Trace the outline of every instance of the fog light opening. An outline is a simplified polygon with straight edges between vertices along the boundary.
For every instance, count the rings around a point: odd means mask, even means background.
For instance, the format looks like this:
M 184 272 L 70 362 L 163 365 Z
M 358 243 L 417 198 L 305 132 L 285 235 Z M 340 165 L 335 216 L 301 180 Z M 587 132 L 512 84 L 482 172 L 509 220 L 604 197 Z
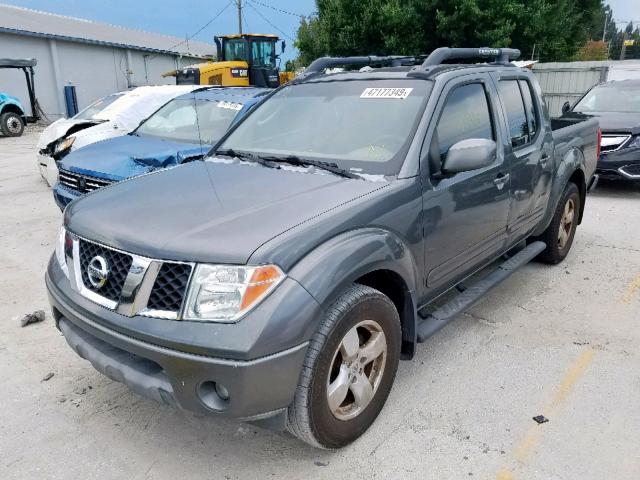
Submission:
M 197 392 L 202 403 L 207 407 L 213 410 L 221 411 L 226 409 L 230 401 L 230 394 L 227 388 L 223 385 L 217 382 L 211 381 L 207 381 L 199 385 Z

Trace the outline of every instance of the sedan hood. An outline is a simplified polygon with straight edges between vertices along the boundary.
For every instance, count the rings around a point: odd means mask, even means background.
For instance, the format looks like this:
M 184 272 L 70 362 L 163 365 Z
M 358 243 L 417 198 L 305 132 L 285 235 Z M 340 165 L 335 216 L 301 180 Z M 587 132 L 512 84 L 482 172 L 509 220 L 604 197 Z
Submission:
M 41 134 L 38 141 L 37 146 L 38 149 L 46 148 L 49 144 L 55 141 L 66 137 L 68 131 L 73 127 L 77 125 L 86 125 L 88 128 L 96 125 L 100 123 L 100 121 L 83 120 L 79 120 L 71 118 L 65 118 L 57 120 L 45 128 Z
M 640 113 L 627 113 L 605 112 L 590 112 L 588 115 L 598 118 L 603 133 L 623 133 L 640 134 Z
M 81 174 L 119 181 L 123 179 L 180 164 L 186 159 L 201 156 L 211 148 L 209 145 L 202 145 L 187 143 L 180 143 L 164 140 L 160 138 L 125 135 L 89 145 L 67 155 L 59 164 L 59 168 Z
M 117 248 L 148 257 L 171 260 L 237 264 L 245 264 L 257 248 L 278 235 L 313 218 L 388 185 L 386 182 L 373 182 L 339 177 L 329 174 L 273 169 L 253 164 L 224 164 L 207 161 L 198 161 L 101 189 L 70 204 L 65 211 L 65 223 L 69 230 L 80 236 Z

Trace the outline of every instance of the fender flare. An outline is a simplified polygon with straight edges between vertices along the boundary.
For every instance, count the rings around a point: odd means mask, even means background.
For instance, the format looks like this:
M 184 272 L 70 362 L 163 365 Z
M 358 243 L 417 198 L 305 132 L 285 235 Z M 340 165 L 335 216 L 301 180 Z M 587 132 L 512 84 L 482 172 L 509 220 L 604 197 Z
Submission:
M 293 267 L 289 270 L 288 275 L 299 283 L 325 308 L 337 298 L 351 285 L 365 275 L 382 270 L 391 272 L 401 279 L 405 288 L 404 314 L 401 319 L 403 330 L 403 344 L 407 345 L 407 355 L 411 356 L 416 341 L 417 307 L 417 292 L 419 288 L 420 277 L 415 259 L 408 245 L 396 233 L 379 227 L 367 227 L 342 233 L 324 242 L 309 253 Z
M 571 147 L 564 155 L 559 165 L 551 187 L 551 191 L 545 214 L 538 226 L 533 232 L 533 236 L 539 236 L 544 232 L 551 222 L 559 202 L 565 189 L 571 178 L 576 172 L 580 171 L 584 180 L 586 177 L 584 170 L 584 153 L 577 147 Z M 586 192 L 586 179 L 582 185 L 577 185 L 582 194 Z M 581 207 L 579 221 L 581 221 L 585 202 L 583 201 Z

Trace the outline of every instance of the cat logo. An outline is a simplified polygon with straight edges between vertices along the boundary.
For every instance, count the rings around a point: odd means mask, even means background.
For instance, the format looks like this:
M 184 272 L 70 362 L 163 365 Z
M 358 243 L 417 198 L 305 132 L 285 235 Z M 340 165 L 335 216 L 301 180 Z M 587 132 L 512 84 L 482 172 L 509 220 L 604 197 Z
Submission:
M 235 78 L 242 77 L 247 77 L 248 75 L 248 69 L 242 68 L 233 68 L 232 67 L 231 72 L 232 77 L 237 77 Z

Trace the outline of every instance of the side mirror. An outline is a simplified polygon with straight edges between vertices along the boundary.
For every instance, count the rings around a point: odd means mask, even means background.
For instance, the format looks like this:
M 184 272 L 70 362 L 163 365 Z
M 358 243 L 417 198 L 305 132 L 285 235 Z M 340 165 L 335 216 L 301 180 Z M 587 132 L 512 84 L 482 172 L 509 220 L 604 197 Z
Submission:
M 281 53 L 284 53 L 286 45 L 286 43 L 283 39 L 281 42 Z
M 495 161 L 497 148 L 496 144 L 493 140 L 483 139 L 467 139 L 455 143 L 448 151 L 443 167 L 444 173 L 457 173 L 479 169 L 490 165 Z
M 561 110 L 562 114 L 564 114 L 570 111 L 571 110 L 571 106 L 569 102 L 567 101 L 562 105 Z

